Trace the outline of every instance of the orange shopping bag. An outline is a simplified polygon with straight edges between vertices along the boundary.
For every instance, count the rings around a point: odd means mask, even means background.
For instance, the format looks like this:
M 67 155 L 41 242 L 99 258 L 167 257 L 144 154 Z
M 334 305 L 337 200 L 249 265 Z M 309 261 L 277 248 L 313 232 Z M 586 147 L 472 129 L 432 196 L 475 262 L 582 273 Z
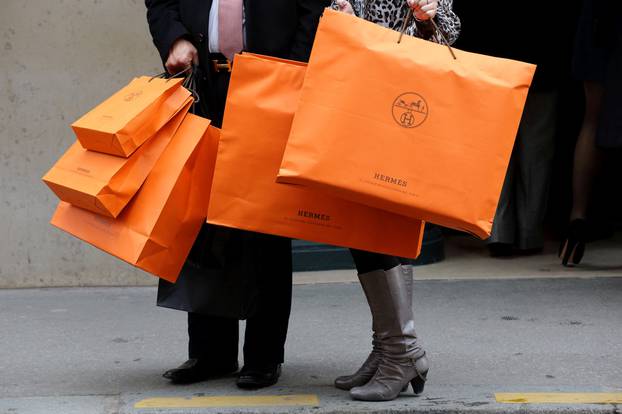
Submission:
M 205 219 L 209 192 L 205 190 L 205 184 L 213 172 L 219 131 L 211 126 L 208 120 L 188 114 L 137 194 L 117 218 L 105 217 L 61 201 L 51 221 L 53 225 L 111 254 L 155 275 L 172 282 L 176 280 L 194 241 Z
M 327 9 L 320 22 L 300 100 L 279 174 L 279 182 L 302 184 L 361 203 L 471 233 L 483 238 L 489 236 L 527 93 L 535 70 L 535 65 L 455 50 L 457 59 L 453 59 L 446 46 L 407 36 L 397 43 L 399 33 L 355 17 Z
M 182 78 L 169 79 L 153 78 L 145 76 L 134 79 L 126 86 L 73 123 L 72 127 L 78 139 L 84 148 L 108 154 L 126 157 L 130 155 L 174 116 L 185 103 L 186 99 L 190 96 L 190 92 L 181 86 Z
M 207 221 L 213 224 L 348 247 L 416 259 L 420 251 L 423 228 L 422 222 L 323 194 L 304 187 L 279 184 L 275 181 L 304 78 L 306 65 L 257 55 L 243 54 L 236 57 L 230 82 L 221 137 L 213 180 Z
M 79 142 L 75 142 L 61 158 L 42 179 L 61 200 L 82 208 L 107 216 L 116 217 L 139 189 L 175 133 L 186 115 L 192 103 L 192 98 L 188 98 L 185 106 L 161 129 L 149 140 L 128 158 L 115 156 L 83 149 Z

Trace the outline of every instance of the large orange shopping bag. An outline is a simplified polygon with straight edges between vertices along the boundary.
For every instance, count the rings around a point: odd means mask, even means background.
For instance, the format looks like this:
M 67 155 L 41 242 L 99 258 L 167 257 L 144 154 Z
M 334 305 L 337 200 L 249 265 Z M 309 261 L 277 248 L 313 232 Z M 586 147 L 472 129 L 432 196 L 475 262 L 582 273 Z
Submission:
M 187 113 L 192 103 L 192 98 L 188 98 L 186 105 L 162 128 L 150 139 L 128 158 L 120 157 L 83 149 L 79 142 L 75 142 L 54 166 L 44 175 L 43 180 L 61 200 L 71 204 L 106 216 L 117 217 L 143 183 L 179 127 Z
M 181 86 L 183 78 L 168 79 L 154 78 L 143 76 L 132 80 L 129 84 L 117 92 L 73 123 L 72 127 L 79 141 L 85 149 L 126 157 L 130 155 L 174 116 L 185 103 L 186 99 L 190 96 L 190 92 Z
M 406 36 L 397 44 L 398 33 L 358 18 L 326 9 L 319 26 L 297 111 L 279 174 L 279 182 L 301 184 L 368 205 L 471 233 L 485 239 L 489 235 L 526 97 L 536 67 L 529 64 L 456 50 L 454 60 L 446 46 Z
M 411 258 L 417 257 L 420 252 L 423 222 L 319 193 L 307 188 L 276 183 L 276 177 L 291 125 L 307 65 L 255 55 L 243 54 L 236 57 L 230 84 L 212 187 L 208 213 L 208 222 L 213 224 L 348 247 Z
M 55 226 L 127 262 L 168 281 L 175 281 L 205 219 L 209 192 L 205 190 L 205 184 L 213 172 L 219 131 L 211 126 L 208 120 L 188 114 L 137 194 L 117 218 L 105 217 L 61 201 L 51 221 Z

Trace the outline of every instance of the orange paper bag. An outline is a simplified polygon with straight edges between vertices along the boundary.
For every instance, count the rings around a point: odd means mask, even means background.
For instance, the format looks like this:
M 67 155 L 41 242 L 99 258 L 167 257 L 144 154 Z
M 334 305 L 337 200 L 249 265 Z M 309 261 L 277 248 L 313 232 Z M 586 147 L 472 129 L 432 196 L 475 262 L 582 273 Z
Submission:
M 416 258 L 420 252 L 423 222 L 319 193 L 306 187 L 276 184 L 276 177 L 291 125 L 305 74 L 305 65 L 256 55 L 243 54 L 236 57 L 228 94 L 223 126 L 214 175 L 208 213 L 208 223 L 265 233 L 411 258 Z
M 110 155 L 83 149 L 79 142 L 75 142 L 61 158 L 42 179 L 61 200 L 71 204 L 106 216 L 117 217 L 122 210 L 139 189 L 175 133 L 189 109 L 193 99 L 188 97 L 187 104 L 172 119 L 149 140 L 128 158 Z
M 371 206 L 471 233 L 483 238 L 489 236 L 527 93 L 535 70 L 535 65 L 455 50 L 455 61 L 446 46 L 407 36 L 397 43 L 399 33 L 355 17 L 326 9 L 319 26 L 298 107 L 279 174 L 279 182 L 301 184 Z
M 73 123 L 72 127 L 79 141 L 85 149 L 91 150 L 113 155 L 128 157 L 149 138 L 172 118 L 184 104 L 191 93 L 181 86 L 183 79 L 169 79 L 153 78 L 144 76 L 133 80 L 126 86 Z
M 60 203 L 51 221 L 53 225 L 135 266 L 171 282 L 175 281 L 205 219 L 209 194 L 205 189 L 205 183 L 212 175 L 219 133 L 217 129 L 209 126 L 209 120 L 188 114 L 137 194 L 116 219 L 99 215 L 64 202 Z

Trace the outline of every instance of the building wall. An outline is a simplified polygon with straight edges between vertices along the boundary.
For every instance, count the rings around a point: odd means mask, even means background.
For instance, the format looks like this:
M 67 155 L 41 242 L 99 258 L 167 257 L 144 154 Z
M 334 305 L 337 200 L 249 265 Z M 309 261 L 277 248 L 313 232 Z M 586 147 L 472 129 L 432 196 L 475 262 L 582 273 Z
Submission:
M 156 279 L 73 238 L 48 224 L 57 202 L 56 198 L 41 180 L 42 176 L 71 144 L 75 138 L 68 125 L 137 75 L 161 73 L 161 62 L 149 34 L 145 16 L 146 11 L 143 0 L 3 0 L 0 18 L 0 232 L 3 240 L 0 244 L 0 288 L 16 287 L 153 284 Z

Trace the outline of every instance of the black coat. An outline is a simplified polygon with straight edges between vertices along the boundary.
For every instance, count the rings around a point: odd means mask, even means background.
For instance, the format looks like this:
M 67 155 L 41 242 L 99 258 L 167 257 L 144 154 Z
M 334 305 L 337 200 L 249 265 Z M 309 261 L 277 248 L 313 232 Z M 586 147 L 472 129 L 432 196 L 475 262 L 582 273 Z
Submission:
M 246 24 L 246 50 L 250 52 L 301 61 L 308 61 L 319 18 L 324 8 L 330 5 L 330 0 L 244 0 Z M 167 59 L 170 48 L 177 38 L 184 37 L 193 42 L 198 49 L 200 62 L 207 62 L 206 56 L 209 52 L 208 31 L 209 12 L 213 0 L 146 0 L 148 22 L 152 36 L 163 62 Z
M 202 228 L 176 285 L 161 280 L 158 295 L 158 305 L 207 315 L 244 319 L 251 317 L 256 312 L 260 312 L 266 324 L 279 325 L 286 333 L 291 297 L 291 248 L 289 240 L 278 237 L 206 225 Z M 172 45 L 179 38 L 190 40 L 198 50 L 200 68 L 196 71 L 200 103 L 195 110 L 198 115 L 208 117 L 216 127 L 221 123 L 228 83 L 224 77 L 214 77 L 211 66 L 205 64 L 209 59 L 208 21 L 212 0 L 146 0 L 148 22 L 152 37 L 164 63 Z M 245 10 L 246 51 L 300 61 L 308 61 L 320 14 L 330 4 L 330 0 L 244 0 Z

